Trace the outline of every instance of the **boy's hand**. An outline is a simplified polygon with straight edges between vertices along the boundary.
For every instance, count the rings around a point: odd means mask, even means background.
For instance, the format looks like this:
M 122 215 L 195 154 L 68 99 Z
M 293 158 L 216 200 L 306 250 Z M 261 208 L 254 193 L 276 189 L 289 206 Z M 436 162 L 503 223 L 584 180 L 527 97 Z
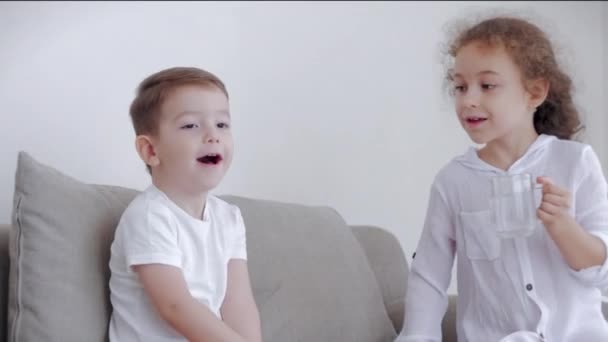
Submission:
M 568 210 L 571 205 L 571 194 L 565 189 L 554 184 L 550 178 L 546 177 L 538 177 L 537 182 L 543 185 L 541 205 L 536 213 L 547 229 L 554 229 L 555 227 L 564 226 L 572 223 L 573 219 Z
M 132 269 L 136 272 L 151 303 L 160 317 L 176 331 L 188 340 L 193 342 L 208 341 L 220 341 L 245 342 L 245 339 L 215 315 L 208 306 L 192 297 L 181 269 L 177 267 L 163 264 L 144 264 L 132 266 Z

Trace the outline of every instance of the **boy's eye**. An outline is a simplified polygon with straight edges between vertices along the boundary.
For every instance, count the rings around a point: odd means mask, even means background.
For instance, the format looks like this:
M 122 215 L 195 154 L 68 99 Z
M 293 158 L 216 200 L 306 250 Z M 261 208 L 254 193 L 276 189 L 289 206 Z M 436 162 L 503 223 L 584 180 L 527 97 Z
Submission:
M 228 128 L 230 127 L 228 123 L 220 122 L 222 123 L 218 123 L 217 126 L 219 128 Z
M 199 126 L 196 124 L 186 124 L 180 127 L 182 129 L 191 129 L 196 128 Z

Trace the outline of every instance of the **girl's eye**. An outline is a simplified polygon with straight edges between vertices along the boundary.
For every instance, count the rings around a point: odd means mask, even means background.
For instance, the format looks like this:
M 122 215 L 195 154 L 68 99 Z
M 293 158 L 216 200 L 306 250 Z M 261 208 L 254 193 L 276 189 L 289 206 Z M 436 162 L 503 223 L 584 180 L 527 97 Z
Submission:
M 228 123 L 220 122 L 222 123 L 218 123 L 217 126 L 219 128 L 228 128 L 230 127 Z
M 490 90 L 496 87 L 496 85 L 495 84 L 491 84 L 485 83 L 483 84 L 482 85 L 482 89 L 486 90 Z
M 466 89 L 467 88 L 463 85 L 457 85 L 454 87 L 454 91 L 458 93 L 464 92 Z
M 191 129 L 196 128 L 199 126 L 196 124 L 186 124 L 180 127 L 182 129 Z

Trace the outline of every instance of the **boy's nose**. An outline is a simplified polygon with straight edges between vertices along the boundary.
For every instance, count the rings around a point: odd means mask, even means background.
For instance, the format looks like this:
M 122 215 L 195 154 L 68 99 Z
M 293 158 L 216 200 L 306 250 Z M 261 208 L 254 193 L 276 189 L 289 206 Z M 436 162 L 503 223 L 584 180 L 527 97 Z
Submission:
M 219 143 L 219 138 L 218 138 L 215 136 L 209 136 L 205 139 L 206 141 L 206 143 Z
M 203 135 L 203 139 L 204 143 L 219 143 L 219 136 L 218 132 L 214 129 L 211 128 L 211 129 L 206 130 Z

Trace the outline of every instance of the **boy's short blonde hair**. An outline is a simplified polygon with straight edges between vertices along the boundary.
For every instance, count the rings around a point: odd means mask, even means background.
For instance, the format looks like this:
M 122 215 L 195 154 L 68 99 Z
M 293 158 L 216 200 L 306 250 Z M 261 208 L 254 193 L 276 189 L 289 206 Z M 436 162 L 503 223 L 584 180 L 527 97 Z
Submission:
M 147 134 L 155 135 L 158 131 L 158 122 L 160 115 L 160 109 L 167 96 L 179 86 L 186 85 L 214 86 L 220 89 L 228 98 L 228 93 L 224 84 L 218 77 L 207 71 L 193 67 L 174 67 L 160 71 L 149 76 L 140 83 L 137 89 L 136 96 L 130 107 L 130 115 L 136 135 Z

